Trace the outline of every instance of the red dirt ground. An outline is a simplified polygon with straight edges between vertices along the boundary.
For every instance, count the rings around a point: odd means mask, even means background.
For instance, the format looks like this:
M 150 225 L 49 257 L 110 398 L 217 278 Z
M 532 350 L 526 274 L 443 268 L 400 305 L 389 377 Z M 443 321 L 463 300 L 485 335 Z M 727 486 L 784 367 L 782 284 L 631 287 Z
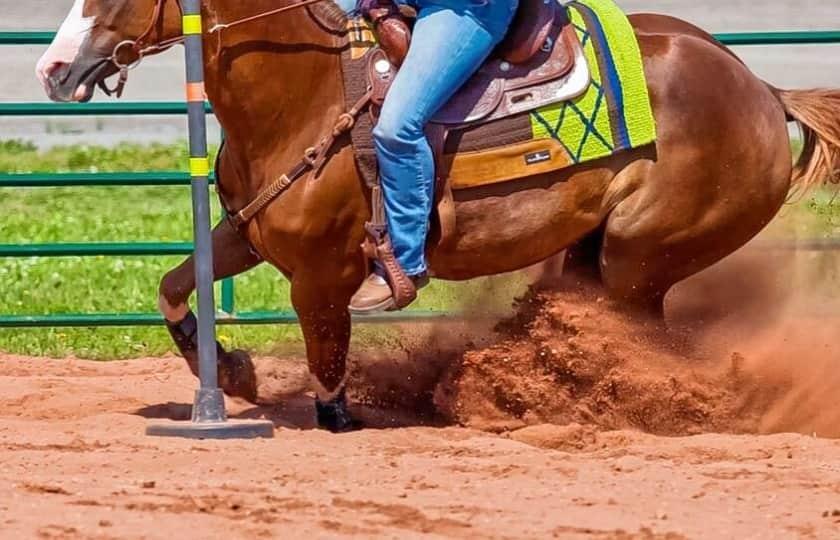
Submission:
M 357 411 L 372 428 L 339 436 L 312 429 L 312 410 L 301 359 L 257 359 L 261 399 L 280 404 L 256 406 L 232 399 L 227 402 L 233 418 L 269 417 L 278 428 L 272 441 L 187 441 L 144 437 L 144 427 L 159 418 L 187 418 L 195 382 L 179 358 L 147 359 L 107 363 L 0 356 L 0 538 L 583 538 L 611 539 L 750 538 L 840 538 L 840 439 L 839 377 L 835 318 L 806 316 L 783 297 L 769 293 L 776 277 L 764 282 L 749 260 L 710 280 L 686 285 L 673 301 L 682 306 L 671 318 L 674 329 L 666 337 L 656 328 L 626 319 L 593 293 L 530 294 L 520 303 L 517 316 L 490 333 L 465 332 L 473 342 L 452 347 L 453 326 L 426 328 L 406 354 L 356 355 L 351 383 Z M 788 307 L 770 311 L 767 301 Z M 749 294 L 748 282 L 761 294 Z
M 274 440 L 215 442 L 146 438 L 142 430 L 153 418 L 187 416 L 194 383 L 180 359 L 150 359 L 111 363 L 3 357 L 0 396 L 0 538 L 337 538 L 341 537 L 434 538 L 827 538 L 840 536 L 840 442 L 793 434 L 767 436 L 715 434 L 665 438 L 632 430 L 601 431 L 591 426 L 541 424 L 498 435 L 464 427 L 408 427 L 365 431 L 338 436 L 311 429 L 309 403 L 278 409 L 230 402 L 233 416 L 267 416 L 278 424 Z

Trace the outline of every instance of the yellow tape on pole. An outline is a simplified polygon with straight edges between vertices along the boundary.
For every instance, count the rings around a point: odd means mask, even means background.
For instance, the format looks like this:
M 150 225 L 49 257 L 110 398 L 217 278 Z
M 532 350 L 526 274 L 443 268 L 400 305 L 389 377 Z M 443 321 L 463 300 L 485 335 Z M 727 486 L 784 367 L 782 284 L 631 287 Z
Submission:
M 202 34 L 202 23 L 201 16 L 196 14 L 197 15 L 187 15 L 183 16 L 182 21 L 182 27 L 184 35 L 191 35 Z
M 192 177 L 207 177 L 209 174 L 210 165 L 209 167 L 209 160 L 207 156 L 203 157 L 194 157 L 189 159 L 189 163 L 190 173 Z

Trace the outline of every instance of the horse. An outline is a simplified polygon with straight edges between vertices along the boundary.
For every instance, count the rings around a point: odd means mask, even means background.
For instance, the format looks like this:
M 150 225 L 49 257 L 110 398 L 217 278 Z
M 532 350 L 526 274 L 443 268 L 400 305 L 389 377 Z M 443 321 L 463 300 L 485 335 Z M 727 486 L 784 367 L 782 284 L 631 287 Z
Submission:
M 657 127 L 657 143 L 556 172 L 454 192 L 457 238 L 447 243 L 430 242 L 427 251 L 432 275 L 441 280 L 463 280 L 521 269 L 565 251 L 565 271 L 596 279 L 611 297 L 629 309 L 662 317 L 664 296 L 674 284 L 712 265 L 748 242 L 775 216 L 793 189 L 806 189 L 832 176 L 840 165 L 840 89 L 779 90 L 755 76 L 737 56 L 700 28 L 674 17 L 637 13 L 629 18 L 638 40 Z M 317 3 L 294 0 L 203 0 L 206 94 L 227 137 L 217 161 L 218 193 L 226 209 L 242 209 L 302 157 L 345 111 L 339 54 L 346 45 L 345 16 L 328 0 Z M 371 211 L 371 193 L 358 172 L 346 133 L 335 140 L 323 165 L 292 184 L 238 230 L 224 219 L 213 230 L 215 279 L 239 274 L 265 261 L 276 267 L 291 282 L 291 299 L 304 335 L 309 370 L 314 382 L 319 425 L 336 433 L 359 427 L 348 412 L 344 393 L 351 321 L 346 305 L 369 269 L 360 247 Z M 181 7 L 178 0 L 78 0 L 36 70 L 49 97 L 56 101 L 87 101 L 97 86 L 134 59 L 123 56 L 151 55 L 177 42 L 181 33 Z M 158 304 L 183 355 L 195 367 L 195 341 L 190 329 L 180 322 L 192 317 L 187 301 L 195 286 L 192 256 L 162 277 Z M 226 393 L 253 398 L 253 374 L 220 348 L 220 376 Z M 804 135 L 804 149 L 794 164 L 786 121 L 798 121 Z M 274 10 L 284 12 L 220 31 L 211 31 L 216 25 Z

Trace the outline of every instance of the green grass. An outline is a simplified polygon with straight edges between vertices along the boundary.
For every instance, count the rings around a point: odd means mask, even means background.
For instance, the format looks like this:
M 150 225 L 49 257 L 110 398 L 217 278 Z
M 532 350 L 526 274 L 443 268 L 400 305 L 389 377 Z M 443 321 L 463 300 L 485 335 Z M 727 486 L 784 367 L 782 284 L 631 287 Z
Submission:
M 110 172 L 158 170 L 183 170 L 188 157 L 186 144 L 161 144 L 141 145 L 125 143 L 110 147 L 79 145 L 57 147 L 41 153 L 34 144 L 14 140 L 0 141 L 0 172 L 9 173 L 42 172 Z
M 191 237 L 191 205 L 188 186 L 171 187 L 7 188 L 0 193 L 0 243 L 91 242 L 116 241 L 189 241 Z M 155 312 L 159 278 L 182 257 L 153 257 L 91 258 L 71 257 L 63 258 L 0 258 L 0 314 L 26 314 L 119 312 Z M 183 170 L 186 162 L 185 144 L 140 146 L 125 144 L 110 148 L 83 146 L 59 147 L 43 152 L 29 144 L 9 141 L 0 143 L 0 172 L 50 172 Z M 150 327 L 113 328 L 0 329 L 0 350 L 13 353 L 58 357 L 73 356 L 97 359 L 112 359 L 164 354 L 174 349 L 164 328 Z M 290 309 L 288 284 L 278 272 L 265 265 L 235 279 L 236 306 L 239 311 Z M 483 307 L 489 310 L 502 309 L 521 286 L 516 280 L 498 279 L 462 284 L 434 283 L 424 291 L 415 309 L 455 309 L 490 286 L 496 287 L 495 302 Z M 220 326 L 217 334 L 226 346 L 247 348 L 261 353 L 302 348 L 301 335 L 297 325 L 266 325 L 258 326 Z M 367 345 L 386 344 L 398 339 L 398 332 L 389 326 L 359 326 L 354 336 Z M 221 215 L 214 196 L 214 220 Z

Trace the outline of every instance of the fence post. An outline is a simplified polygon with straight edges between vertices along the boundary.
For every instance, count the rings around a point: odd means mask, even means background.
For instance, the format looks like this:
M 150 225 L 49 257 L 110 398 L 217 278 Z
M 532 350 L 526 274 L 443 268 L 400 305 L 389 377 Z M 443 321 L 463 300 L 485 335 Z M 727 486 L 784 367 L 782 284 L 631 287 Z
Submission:
M 192 180 L 192 190 L 198 324 L 198 352 L 200 385 L 195 395 L 191 423 L 178 422 L 150 425 L 147 429 L 148 435 L 196 438 L 252 438 L 273 436 L 273 424 L 268 421 L 228 421 L 225 413 L 224 396 L 218 385 L 217 367 L 218 363 L 215 333 L 215 305 L 213 283 L 212 233 L 210 228 L 209 165 L 207 146 L 202 38 L 201 0 L 183 0 L 183 32 L 185 37 L 186 87 L 189 126 L 190 172 Z

